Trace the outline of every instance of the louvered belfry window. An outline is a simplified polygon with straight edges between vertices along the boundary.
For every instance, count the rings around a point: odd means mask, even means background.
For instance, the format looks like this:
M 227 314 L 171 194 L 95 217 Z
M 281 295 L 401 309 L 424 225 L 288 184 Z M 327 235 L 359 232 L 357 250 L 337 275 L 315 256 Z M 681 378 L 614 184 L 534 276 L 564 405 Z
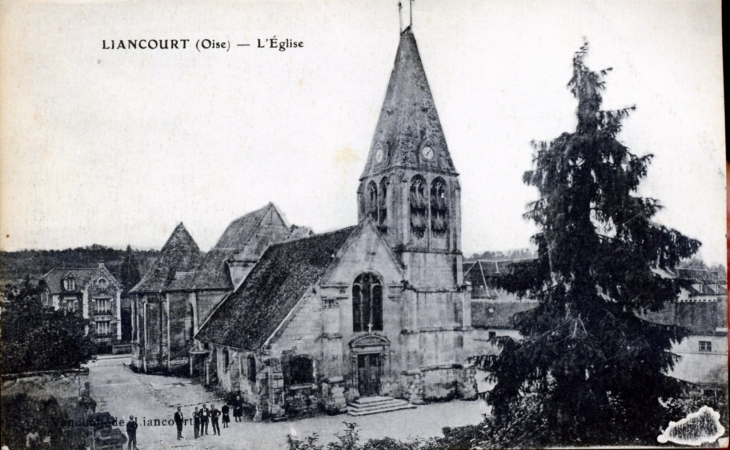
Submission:
M 431 229 L 435 236 L 443 236 L 446 232 L 448 228 L 448 207 L 446 195 L 446 182 L 441 178 L 437 178 L 432 181 L 430 193 L 431 197 Z
M 390 183 L 388 178 L 384 177 L 380 182 L 380 186 L 378 208 L 378 228 L 381 233 L 387 233 L 388 200 L 389 185 Z
M 378 210 L 378 195 L 377 186 L 373 180 L 368 185 L 367 193 L 368 197 L 367 206 L 367 215 L 377 224 L 378 216 L 377 218 Z
M 357 277 L 353 286 L 353 331 L 357 332 L 362 331 L 383 331 L 382 285 L 378 277 L 373 274 L 365 273 Z
M 422 176 L 418 175 L 411 179 L 410 194 L 410 220 L 411 230 L 414 235 L 419 238 L 423 237 L 425 233 L 427 225 L 427 216 L 428 200 L 426 196 L 426 181 Z

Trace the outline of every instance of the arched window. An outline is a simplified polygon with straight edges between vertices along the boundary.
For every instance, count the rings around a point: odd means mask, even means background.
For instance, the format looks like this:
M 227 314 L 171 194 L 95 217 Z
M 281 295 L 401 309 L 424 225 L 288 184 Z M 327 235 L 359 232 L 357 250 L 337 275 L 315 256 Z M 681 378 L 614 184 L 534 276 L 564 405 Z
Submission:
M 380 194 L 378 208 L 378 228 L 381 233 L 387 233 L 388 200 L 389 186 L 390 183 L 388 178 L 384 177 L 380 183 Z
M 378 203 L 378 193 L 377 186 L 373 180 L 368 184 L 367 193 L 367 214 L 377 225 Z
M 227 348 L 224 348 L 222 354 L 223 352 L 223 366 L 224 372 L 227 372 L 228 371 L 228 367 L 230 363 L 229 357 L 229 353 Z
M 187 332 L 188 340 L 193 340 L 195 332 L 194 327 L 194 312 L 192 304 L 188 303 L 188 312 L 185 318 L 185 324 Z
M 310 384 L 314 382 L 314 368 L 312 359 L 306 356 L 296 356 L 289 362 L 290 374 L 290 381 L 292 385 Z
M 357 277 L 353 286 L 353 331 L 383 331 L 382 285 L 379 279 L 373 274 L 365 273 Z
M 98 287 L 101 289 L 106 289 L 108 285 L 108 284 L 107 280 L 103 278 L 100 278 L 97 282 Z
M 256 373 L 256 361 L 254 356 L 250 354 L 247 358 L 247 377 L 250 383 L 255 383 L 257 374 Z
M 434 235 L 439 236 L 445 235 L 448 228 L 448 207 L 446 195 L 446 182 L 441 178 L 435 178 L 431 184 L 430 195 L 431 199 L 430 203 L 431 209 L 431 229 Z
M 423 237 L 425 233 L 427 225 L 427 212 L 428 202 L 425 179 L 421 175 L 417 175 L 411 179 L 410 192 L 410 220 L 411 230 L 414 235 L 419 238 Z

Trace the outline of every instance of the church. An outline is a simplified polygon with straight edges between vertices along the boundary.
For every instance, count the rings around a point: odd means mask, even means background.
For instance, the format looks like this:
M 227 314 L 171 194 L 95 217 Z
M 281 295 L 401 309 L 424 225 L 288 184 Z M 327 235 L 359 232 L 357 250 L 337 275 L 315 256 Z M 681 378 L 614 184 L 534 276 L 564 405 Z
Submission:
M 411 27 L 402 31 L 391 77 L 357 193 L 358 224 L 348 228 L 301 238 L 288 239 L 269 245 L 242 282 L 215 307 L 195 335 L 199 363 L 196 371 L 206 371 L 207 379 L 227 391 L 239 393 L 243 401 L 257 406 L 257 418 L 283 418 L 322 411 L 357 415 L 406 408 L 429 401 L 477 398 L 475 371 L 466 361 L 474 352 L 474 331 L 471 321 L 471 297 L 464 279 L 461 246 L 461 190 Z

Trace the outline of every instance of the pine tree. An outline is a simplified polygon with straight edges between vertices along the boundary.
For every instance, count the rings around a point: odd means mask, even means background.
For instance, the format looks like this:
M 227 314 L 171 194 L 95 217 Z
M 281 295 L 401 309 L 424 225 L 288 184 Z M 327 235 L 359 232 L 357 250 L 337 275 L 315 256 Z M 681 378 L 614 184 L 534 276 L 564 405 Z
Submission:
M 611 69 L 593 73 L 583 62 L 588 50 L 587 42 L 573 57 L 573 76 L 567 86 L 578 101 L 576 130 L 548 142 L 534 142 L 533 170 L 525 172 L 523 182 L 539 189 L 539 199 L 529 205 L 525 217 L 535 222 L 540 231 L 531 238 L 538 248 L 537 259 L 513 264 L 511 271 L 496 282 L 501 289 L 540 301 L 537 308 L 512 318 L 523 339 L 517 340 L 506 337 L 495 338 L 501 354 L 483 361 L 497 386 L 486 396 L 494 411 L 491 445 L 529 446 L 606 444 L 652 442 L 665 425 L 660 399 L 679 395 L 679 383 L 665 375 L 678 359 L 671 351 L 671 344 L 686 336 L 684 329 L 654 324 L 641 319 L 643 313 L 660 309 L 664 303 L 676 299 L 682 282 L 659 276 L 657 269 L 670 268 L 697 251 L 701 243 L 650 220 L 661 207 L 658 200 L 636 195 L 653 155 L 637 156 L 616 138 L 633 107 L 613 111 L 601 110 L 604 77 Z

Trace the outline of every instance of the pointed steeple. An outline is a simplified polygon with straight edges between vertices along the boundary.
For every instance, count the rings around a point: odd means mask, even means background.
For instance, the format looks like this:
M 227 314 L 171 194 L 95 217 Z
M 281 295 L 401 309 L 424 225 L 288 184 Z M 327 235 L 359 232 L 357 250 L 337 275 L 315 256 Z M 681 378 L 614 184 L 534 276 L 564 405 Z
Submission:
M 456 175 L 423 66 L 412 30 L 409 25 L 401 34 L 395 62 L 365 168 L 361 179 L 381 173 L 392 168 L 398 167 Z

